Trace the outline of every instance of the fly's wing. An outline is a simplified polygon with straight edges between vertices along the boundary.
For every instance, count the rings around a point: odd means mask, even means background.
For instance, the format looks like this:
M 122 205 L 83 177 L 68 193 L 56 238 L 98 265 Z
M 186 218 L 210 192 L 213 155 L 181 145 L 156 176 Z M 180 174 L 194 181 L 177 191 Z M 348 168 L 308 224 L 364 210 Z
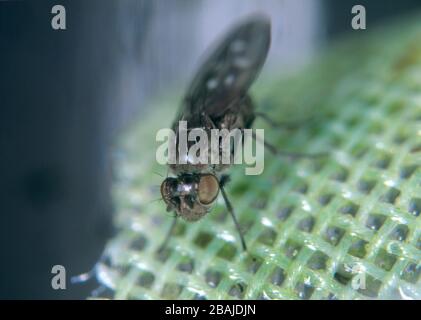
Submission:
M 260 71 L 265 61 L 270 44 L 270 21 L 268 17 L 261 15 L 253 15 L 240 23 L 236 26 L 215 46 L 210 55 L 204 62 L 191 83 L 183 102 L 182 108 L 179 116 L 188 119 L 200 114 L 204 112 L 211 117 L 217 117 L 223 115 L 232 103 L 243 97 Z

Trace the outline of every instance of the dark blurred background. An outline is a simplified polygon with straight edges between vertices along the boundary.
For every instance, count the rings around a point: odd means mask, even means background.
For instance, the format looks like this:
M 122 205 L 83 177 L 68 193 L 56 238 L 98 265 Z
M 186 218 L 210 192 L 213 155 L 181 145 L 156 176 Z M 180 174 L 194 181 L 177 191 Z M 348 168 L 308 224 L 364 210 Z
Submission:
M 90 270 L 99 258 L 107 239 L 112 235 L 112 202 L 110 196 L 110 184 L 112 180 L 110 157 L 115 138 L 134 116 L 140 121 L 150 101 L 170 88 L 183 89 L 205 48 L 233 22 L 247 13 L 262 11 L 270 15 L 273 23 L 273 41 L 268 63 L 286 72 L 297 68 L 333 39 L 351 31 L 351 7 L 356 4 L 365 5 L 367 12 L 367 31 L 378 23 L 421 7 L 420 0 L 385 1 L 285 0 L 242 1 L 142 0 L 35 1 L 0 1 L 0 258 L 0 299 L 85 298 L 96 285 L 93 281 L 71 286 L 70 277 Z M 67 29 L 60 32 L 51 28 L 51 9 L 56 3 L 66 7 Z M 65 266 L 67 273 L 67 290 L 53 290 L 51 286 L 51 267 L 58 264 Z

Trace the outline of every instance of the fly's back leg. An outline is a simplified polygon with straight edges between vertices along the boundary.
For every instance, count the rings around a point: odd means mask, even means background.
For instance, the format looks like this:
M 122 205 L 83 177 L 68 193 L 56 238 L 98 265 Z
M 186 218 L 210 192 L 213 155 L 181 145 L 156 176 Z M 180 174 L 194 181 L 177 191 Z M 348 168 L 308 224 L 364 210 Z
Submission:
M 159 248 L 158 251 L 158 253 L 162 252 L 167 246 L 169 241 L 171 237 L 174 232 L 176 225 L 177 220 L 177 216 L 176 215 L 173 219 L 172 223 L 169 229 L 163 242 Z
M 305 124 L 310 120 L 309 118 L 296 121 L 287 122 L 285 121 L 277 121 L 272 119 L 271 117 L 264 113 L 260 112 L 255 112 L 255 116 L 260 118 L 264 120 L 266 122 L 272 127 L 278 129 L 290 130 L 294 130 L 298 128 L 303 126 Z
M 225 184 L 229 181 L 229 176 L 225 175 L 223 175 L 220 179 L 219 184 L 222 195 L 226 205 L 227 209 L 231 216 L 233 220 L 237 230 L 240 236 L 242 247 L 244 251 L 247 251 L 247 248 L 245 240 L 238 221 L 231 203 L 229 200 L 224 188 Z
M 273 155 L 277 156 L 288 157 L 292 159 L 303 158 L 318 158 L 327 156 L 327 152 L 315 153 L 306 153 L 292 152 L 280 150 L 275 146 L 274 145 L 262 140 L 253 132 L 253 136 L 252 134 L 253 139 L 260 143 L 263 143 L 266 149 L 268 149 Z

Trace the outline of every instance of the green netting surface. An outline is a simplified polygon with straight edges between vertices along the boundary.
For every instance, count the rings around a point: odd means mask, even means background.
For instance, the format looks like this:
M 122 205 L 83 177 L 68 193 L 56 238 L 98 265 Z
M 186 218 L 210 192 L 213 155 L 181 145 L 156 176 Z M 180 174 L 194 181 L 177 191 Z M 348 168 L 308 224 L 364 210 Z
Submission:
M 169 126 L 176 112 L 181 95 L 155 104 L 147 116 L 143 116 L 122 138 L 116 150 L 114 194 L 118 232 L 107 246 L 105 254 L 109 262 L 98 270 L 98 277 L 114 291 L 114 297 L 120 299 L 326 299 L 421 298 L 421 28 L 420 17 L 368 32 L 358 33 L 331 48 L 302 73 L 286 79 L 259 80 L 253 89 L 256 102 L 262 110 L 281 121 L 309 117 L 300 128 L 292 131 L 274 130 L 258 120 L 254 128 L 265 128 L 265 139 L 285 150 L 312 152 L 329 150 L 328 157 L 316 160 L 297 160 L 279 159 L 266 152 L 264 173 L 259 176 L 244 176 L 244 167 L 234 167 L 227 190 L 238 216 L 249 247 L 249 253 L 242 252 L 237 233 L 221 199 L 210 214 L 197 223 L 180 222 L 168 249 L 160 254 L 156 253 L 172 220 L 160 198 L 159 186 L 167 172 L 167 168 L 155 162 L 155 134 L 158 129 Z M 365 273 L 366 289 L 353 289 L 356 271 Z

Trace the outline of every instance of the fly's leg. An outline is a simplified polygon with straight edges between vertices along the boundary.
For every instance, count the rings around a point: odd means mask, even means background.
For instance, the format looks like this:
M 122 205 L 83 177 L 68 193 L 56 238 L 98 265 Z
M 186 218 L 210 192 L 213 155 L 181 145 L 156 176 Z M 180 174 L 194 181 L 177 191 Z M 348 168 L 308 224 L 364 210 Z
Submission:
M 201 115 L 201 119 L 205 125 L 207 127 L 205 128 L 216 129 L 216 126 L 212 119 L 205 113 L 202 113 Z
M 177 220 L 177 216 L 175 216 L 165 238 L 163 242 L 159 248 L 158 251 L 159 253 L 163 251 L 166 248 L 171 237 L 174 232 L 176 225 Z
M 220 189 L 227 208 L 233 220 L 237 230 L 240 236 L 242 247 L 244 251 L 247 251 L 247 248 L 245 240 L 238 221 L 236 217 L 235 213 L 230 201 L 229 200 L 224 188 L 225 184 L 229 181 L 229 176 L 225 175 L 223 175 L 220 180 L 219 183 Z
M 255 116 L 261 118 L 265 121 L 272 127 L 278 129 L 294 130 L 300 127 L 304 124 L 310 120 L 308 119 L 303 119 L 299 121 L 289 122 L 281 122 L 273 120 L 271 117 L 264 113 L 260 112 L 254 112 Z
M 326 152 L 318 153 L 314 153 L 310 154 L 306 153 L 301 153 L 285 151 L 280 150 L 275 146 L 265 141 L 262 141 L 253 131 L 253 136 L 252 134 L 253 139 L 260 143 L 263 143 L 266 149 L 268 149 L 273 155 L 277 156 L 281 156 L 288 157 L 292 159 L 303 158 L 317 158 L 324 157 L 328 154 Z

